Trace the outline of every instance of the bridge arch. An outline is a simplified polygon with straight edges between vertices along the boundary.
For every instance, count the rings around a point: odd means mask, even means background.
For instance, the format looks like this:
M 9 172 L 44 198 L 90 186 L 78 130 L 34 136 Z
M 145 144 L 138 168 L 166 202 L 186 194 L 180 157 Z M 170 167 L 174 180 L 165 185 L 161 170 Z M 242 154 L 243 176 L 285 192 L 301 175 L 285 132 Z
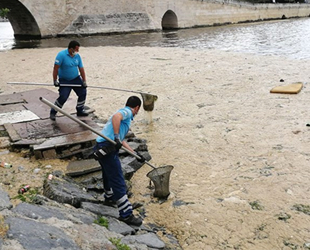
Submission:
M 8 18 L 13 28 L 15 39 L 37 39 L 61 36 L 84 35 L 91 35 L 107 33 L 116 33 L 142 31 L 163 30 L 176 30 L 174 29 L 208 26 L 231 23 L 247 22 L 298 17 L 309 17 L 310 4 L 298 4 L 278 5 L 270 4 L 256 5 L 244 3 L 243 5 L 236 4 L 235 0 L 220 2 L 222 1 L 165 0 L 148 0 L 144 1 L 134 0 L 129 3 L 123 0 L 119 1 L 107 0 L 108 1 L 96 0 L 14 0 L 0 0 L 0 8 L 9 8 Z M 178 15 L 174 12 L 178 10 Z
M 161 21 L 162 29 L 165 30 L 174 29 L 178 29 L 178 19 L 176 15 L 172 10 L 167 10 L 169 11 L 166 11 L 162 18 L 162 23 Z
M 11 11 L 6 15 L 10 22 L 14 32 L 14 37 L 17 39 L 40 39 L 41 37 L 41 33 L 38 25 L 35 19 L 31 13 L 20 1 L 14 0 L 1 0 L 0 3 L 0 8 L 7 8 Z

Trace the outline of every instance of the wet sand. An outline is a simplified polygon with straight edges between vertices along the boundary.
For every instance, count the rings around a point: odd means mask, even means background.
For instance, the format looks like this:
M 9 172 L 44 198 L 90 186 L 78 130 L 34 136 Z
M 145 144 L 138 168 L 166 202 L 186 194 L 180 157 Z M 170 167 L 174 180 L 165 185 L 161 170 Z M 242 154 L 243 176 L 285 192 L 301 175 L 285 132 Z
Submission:
M 146 139 L 152 159 L 151 163 L 157 166 L 174 165 L 170 180 L 171 195 L 167 201 L 161 204 L 150 198 L 152 191 L 147 188 L 149 180 L 145 175 L 152 170 L 147 164 L 135 175 L 133 181 L 134 201 L 145 202 L 147 215 L 145 222 L 154 222 L 165 227 L 168 233 L 176 235 L 183 249 L 298 249 L 310 242 L 309 228 L 310 222 L 310 215 L 293 208 L 299 205 L 309 206 L 310 153 L 309 140 L 310 128 L 305 126 L 310 121 L 308 104 L 309 90 L 307 83 L 309 76 L 309 60 L 297 60 L 278 57 L 231 53 L 217 50 L 195 50 L 175 48 L 117 47 L 101 47 L 85 48 L 81 47 L 80 52 L 83 59 L 89 85 L 110 87 L 147 92 L 158 95 L 154 111 L 150 114 L 141 109 L 131 129 L 138 137 Z M 0 54 L 2 73 L 0 79 L 1 90 L 5 94 L 38 88 L 35 86 L 15 86 L 5 84 L 9 82 L 25 82 L 52 83 L 52 73 L 53 61 L 60 48 L 14 50 Z M 20 173 L 5 175 L 5 169 L 1 169 L 1 182 L 9 179 L 13 183 L 2 187 L 13 194 L 17 189 L 17 183 L 31 179 L 40 187 L 42 178 L 33 174 L 33 169 L 51 164 L 53 169 L 65 169 L 67 162 L 58 160 L 49 161 L 21 158 L 19 153 L 4 154 L 5 160 L 16 166 L 23 164 L 26 170 Z M 95 109 L 99 117 L 106 118 L 123 105 L 131 93 L 88 88 L 87 105 Z M 305 82 L 304 88 L 298 95 L 269 94 L 270 89 L 276 86 L 290 84 L 298 81 Z M 51 90 L 58 91 L 51 86 Z

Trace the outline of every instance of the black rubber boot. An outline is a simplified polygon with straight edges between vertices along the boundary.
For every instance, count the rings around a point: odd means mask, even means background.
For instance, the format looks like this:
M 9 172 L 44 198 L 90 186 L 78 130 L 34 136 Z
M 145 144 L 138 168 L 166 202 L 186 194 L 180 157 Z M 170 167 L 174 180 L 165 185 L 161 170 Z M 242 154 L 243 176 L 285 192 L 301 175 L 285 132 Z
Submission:
M 83 110 L 78 112 L 77 111 L 77 116 L 84 117 L 90 115 Z
M 117 208 L 115 207 L 117 207 L 116 202 L 110 199 L 106 199 L 103 201 L 103 205 L 113 207 Z
M 56 119 L 56 113 L 52 112 L 50 112 L 50 119 L 53 121 L 57 120 Z
M 142 225 L 142 221 L 143 222 L 141 218 L 139 218 L 135 217 L 132 213 L 131 215 L 125 218 L 119 217 L 119 220 L 127 224 L 127 225 L 138 226 L 138 227 Z

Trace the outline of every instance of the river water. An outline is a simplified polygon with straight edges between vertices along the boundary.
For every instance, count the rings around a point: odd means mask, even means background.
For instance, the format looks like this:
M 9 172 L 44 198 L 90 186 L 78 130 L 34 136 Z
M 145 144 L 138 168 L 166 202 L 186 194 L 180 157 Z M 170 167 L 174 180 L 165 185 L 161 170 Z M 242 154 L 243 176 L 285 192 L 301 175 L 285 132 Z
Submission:
M 300 19 L 292 19 L 234 25 L 188 29 L 184 29 L 173 31 L 145 33 L 97 36 L 78 38 L 81 44 L 86 47 L 109 46 L 122 46 L 173 47 L 205 49 L 218 49 L 228 51 L 254 53 L 269 55 L 279 55 L 301 59 L 310 57 L 310 18 L 302 18 Z M 0 24 L 0 51 L 12 49 L 29 48 L 66 47 L 70 38 L 58 38 L 28 41 L 16 41 L 10 23 L 4 22 Z

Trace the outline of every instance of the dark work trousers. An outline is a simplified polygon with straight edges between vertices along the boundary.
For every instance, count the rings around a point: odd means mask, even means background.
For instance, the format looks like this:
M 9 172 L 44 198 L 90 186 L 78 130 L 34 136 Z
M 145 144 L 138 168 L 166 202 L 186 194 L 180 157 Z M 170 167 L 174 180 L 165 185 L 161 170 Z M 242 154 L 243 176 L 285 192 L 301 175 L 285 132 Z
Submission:
M 119 150 L 110 153 L 106 155 L 99 160 L 102 170 L 103 183 L 105 192 L 105 198 L 115 201 L 118 207 L 120 217 L 126 218 L 132 214 L 132 206 L 128 199 L 127 193 L 127 189 L 126 185 L 121 166 L 121 163 L 119 159 Z M 103 146 L 108 146 L 110 142 L 102 142 L 104 143 L 99 143 L 95 146 L 95 150 Z
M 58 99 L 57 99 L 54 104 L 61 109 L 69 97 L 72 89 L 75 92 L 78 97 L 76 108 L 77 112 L 82 112 L 84 109 L 85 102 L 87 93 L 86 88 L 82 87 L 81 87 L 83 83 L 81 78 L 79 75 L 78 77 L 70 81 L 65 80 L 60 78 L 59 81 L 60 86 L 63 84 L 69 84 L 73 86 L 71 87 L 59 87 L 59 95 Z M 58 112 L 52 108 L 51 113 L 55 114 Z M 79 87 L 74 87 L 74 85 L 81 86 Z

